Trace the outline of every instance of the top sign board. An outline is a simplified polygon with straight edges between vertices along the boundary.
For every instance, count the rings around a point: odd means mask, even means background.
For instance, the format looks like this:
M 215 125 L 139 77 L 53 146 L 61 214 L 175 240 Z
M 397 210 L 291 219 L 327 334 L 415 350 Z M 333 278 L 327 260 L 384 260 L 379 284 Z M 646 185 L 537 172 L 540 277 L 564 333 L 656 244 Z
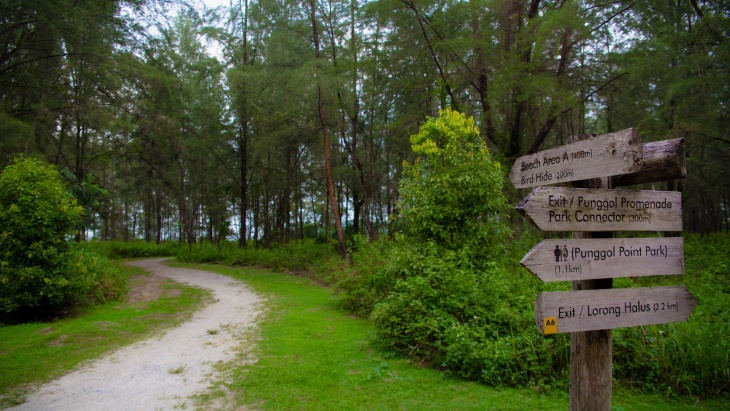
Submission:
M 536 153 L 518 158 L 512 168 L 509 175 L 510 180 L 516 188 L 524 188 L 632 173 L 637 171 L 641 168 L 643 155 L 642 143 L 637 131 L 631 128 Z

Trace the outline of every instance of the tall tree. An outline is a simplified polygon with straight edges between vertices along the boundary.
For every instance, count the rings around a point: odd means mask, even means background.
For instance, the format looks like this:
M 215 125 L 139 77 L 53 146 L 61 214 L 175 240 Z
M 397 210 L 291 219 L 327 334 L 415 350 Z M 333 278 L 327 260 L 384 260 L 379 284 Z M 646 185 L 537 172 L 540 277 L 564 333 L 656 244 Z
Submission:
M 316 15 L 316 0 L 309 0 L 311 11 L 312 37 L 314 45 L 316 64 L 317 70 L 315 74 L 318 99 L 317 105 L 323 138 L 325 175 L 329 200 L 333 211 L 340 251 L 345 261 L 349 261 L 349 257 L 346 245 L 344 239 L 343 231 L 340 217 L 338 203 L 335 196 L 335 189 L 332 174 L 330 155 L 330 145 L 326 111 L 324 100 L 322 83 L 320 79 L 322 75 L 322 68 L 320 47 L 319 30 Z
M 730 136 L 725 125 L 730 115 L 726 103 L 730 98 L 730 91 L 728 87 L 730 47 L 728 36 L 730 17 L 727 13 L 727 4 L 705 1 L 649 1 L 641 3 L 621 2 L 622 17 L 611 22 L 613 31 L 621 34 L 621 47 L 614 46 L 609 56 L 612 70 L 619 79 L 597 95 L 601 115 L 596 120 L 613 128 L 638 127 L 645 141 L 685 137 L 688 155 L 688 178 L 686 184 L 669 183 L 668 189 L 680 189 L 684 191 L 685 227 L 703 233 L 730 229 L 727 211 L 727 202 L 730 197 L 730 185 L 723 176 L 729 174 L 728 155 Z M 622 40 L 630 35 L 632 42 Z

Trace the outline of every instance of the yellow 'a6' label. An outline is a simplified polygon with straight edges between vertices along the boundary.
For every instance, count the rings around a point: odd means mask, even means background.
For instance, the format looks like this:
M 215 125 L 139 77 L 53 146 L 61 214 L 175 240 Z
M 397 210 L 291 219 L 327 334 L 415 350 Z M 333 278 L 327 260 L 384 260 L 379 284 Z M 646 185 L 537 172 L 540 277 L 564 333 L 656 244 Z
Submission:
M 544 325 L 543 334 L 547 335 L 550 334 L 556 334 L 558 331 L 558 322 L 557 317 L 546 317 L 548 318 L 544 318 Z

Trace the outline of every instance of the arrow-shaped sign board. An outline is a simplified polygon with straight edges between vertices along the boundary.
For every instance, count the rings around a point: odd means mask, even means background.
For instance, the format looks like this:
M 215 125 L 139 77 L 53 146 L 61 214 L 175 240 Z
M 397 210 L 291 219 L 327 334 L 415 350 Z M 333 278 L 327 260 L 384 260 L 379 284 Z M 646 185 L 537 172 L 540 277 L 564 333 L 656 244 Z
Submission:
M 641 140 L 636 130 L 632 128 L 617 132 L 603 135 L 518 158 L 510 171 L 509 178 L 516 188 L 524 188 L 632 173 L 637 171 L 642 167 L 643 150 Z
M 564 333 L 617 328 L 685 321 L 692 312 L 697 302 L 690 292 L 683 286 L 595 290 L 539 293 L 535 305 L 535 317 L 539 331 L 544 334 Z
M 547 282 L 658 275 L 679 275 L 684 273 L 684 240 L 680 237 L 668 237 L 664 238 L 625 238 L 544 240 L 527 253 L 520 263 L 532 273 L 543 281 Z
M 672 191 L 646 191 L 590 189 L 559 187 L 537 187 L 515 208 L 531 222 L 543 231 L 666 231 L 682 231 L 682 218 L 681 193 Z

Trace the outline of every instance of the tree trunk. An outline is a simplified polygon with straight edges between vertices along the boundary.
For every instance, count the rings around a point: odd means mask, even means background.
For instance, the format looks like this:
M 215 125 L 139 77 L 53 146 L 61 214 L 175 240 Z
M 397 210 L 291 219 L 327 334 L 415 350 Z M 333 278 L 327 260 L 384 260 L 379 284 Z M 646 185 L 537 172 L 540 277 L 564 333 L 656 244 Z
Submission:
M 240 163 L 240 211 L 241 217 L 239 231 L 239 239 L 238 243 L 239 247 L 245 247 L 247 243 L 246 226 L 246 220 L 248 200 L 248 182 L 247 175 L 248 171 L 247 158 L 248 132 L 248 111 L 246 106 L 247 100 L 245 82 L 242 89 L 244 97 L 239 114 L 240 127 L 238 143 L 239 147 Z M 248 0 L 245 0 L 244 4 L 243 19 L 243 59 L 242 63 L 244 67 L 248 64 L 248 45 L 247 41 L 248 17 Z
M 481 12 L 479 5 L 471 9 L 473 39 L 475 44 L 474 49 L 477 79 L 475 87 L 478 94 L 480 103 L 482 110 L 482 131 L 488 141 L 496 145 L 496 132 L 492 117 L 491 108 L 488 97 L 489 85 L 486 58 L 484 48 L 480 43 L 482 41 L 479 19 Z
M 329 134 L 326 117 L 322 87 L 319 78 L 317 78 L 318 102 L 318 112 L 322 128 L 324 148 L 325 174 L 327 185 L 328 196 L 332 207 L 338 238 L 340 252 L 344 260 L 349 262 L 349 257 L 344 239 L 343 231 L 336 199 L 331 167 Z M 317 76 L 321 76 L 320 49 L 320 43 L 316 17 L 316 0 L 310 0 L 311 12 L 311 17 L 315 50 L 315 56 L 317 63 Z

